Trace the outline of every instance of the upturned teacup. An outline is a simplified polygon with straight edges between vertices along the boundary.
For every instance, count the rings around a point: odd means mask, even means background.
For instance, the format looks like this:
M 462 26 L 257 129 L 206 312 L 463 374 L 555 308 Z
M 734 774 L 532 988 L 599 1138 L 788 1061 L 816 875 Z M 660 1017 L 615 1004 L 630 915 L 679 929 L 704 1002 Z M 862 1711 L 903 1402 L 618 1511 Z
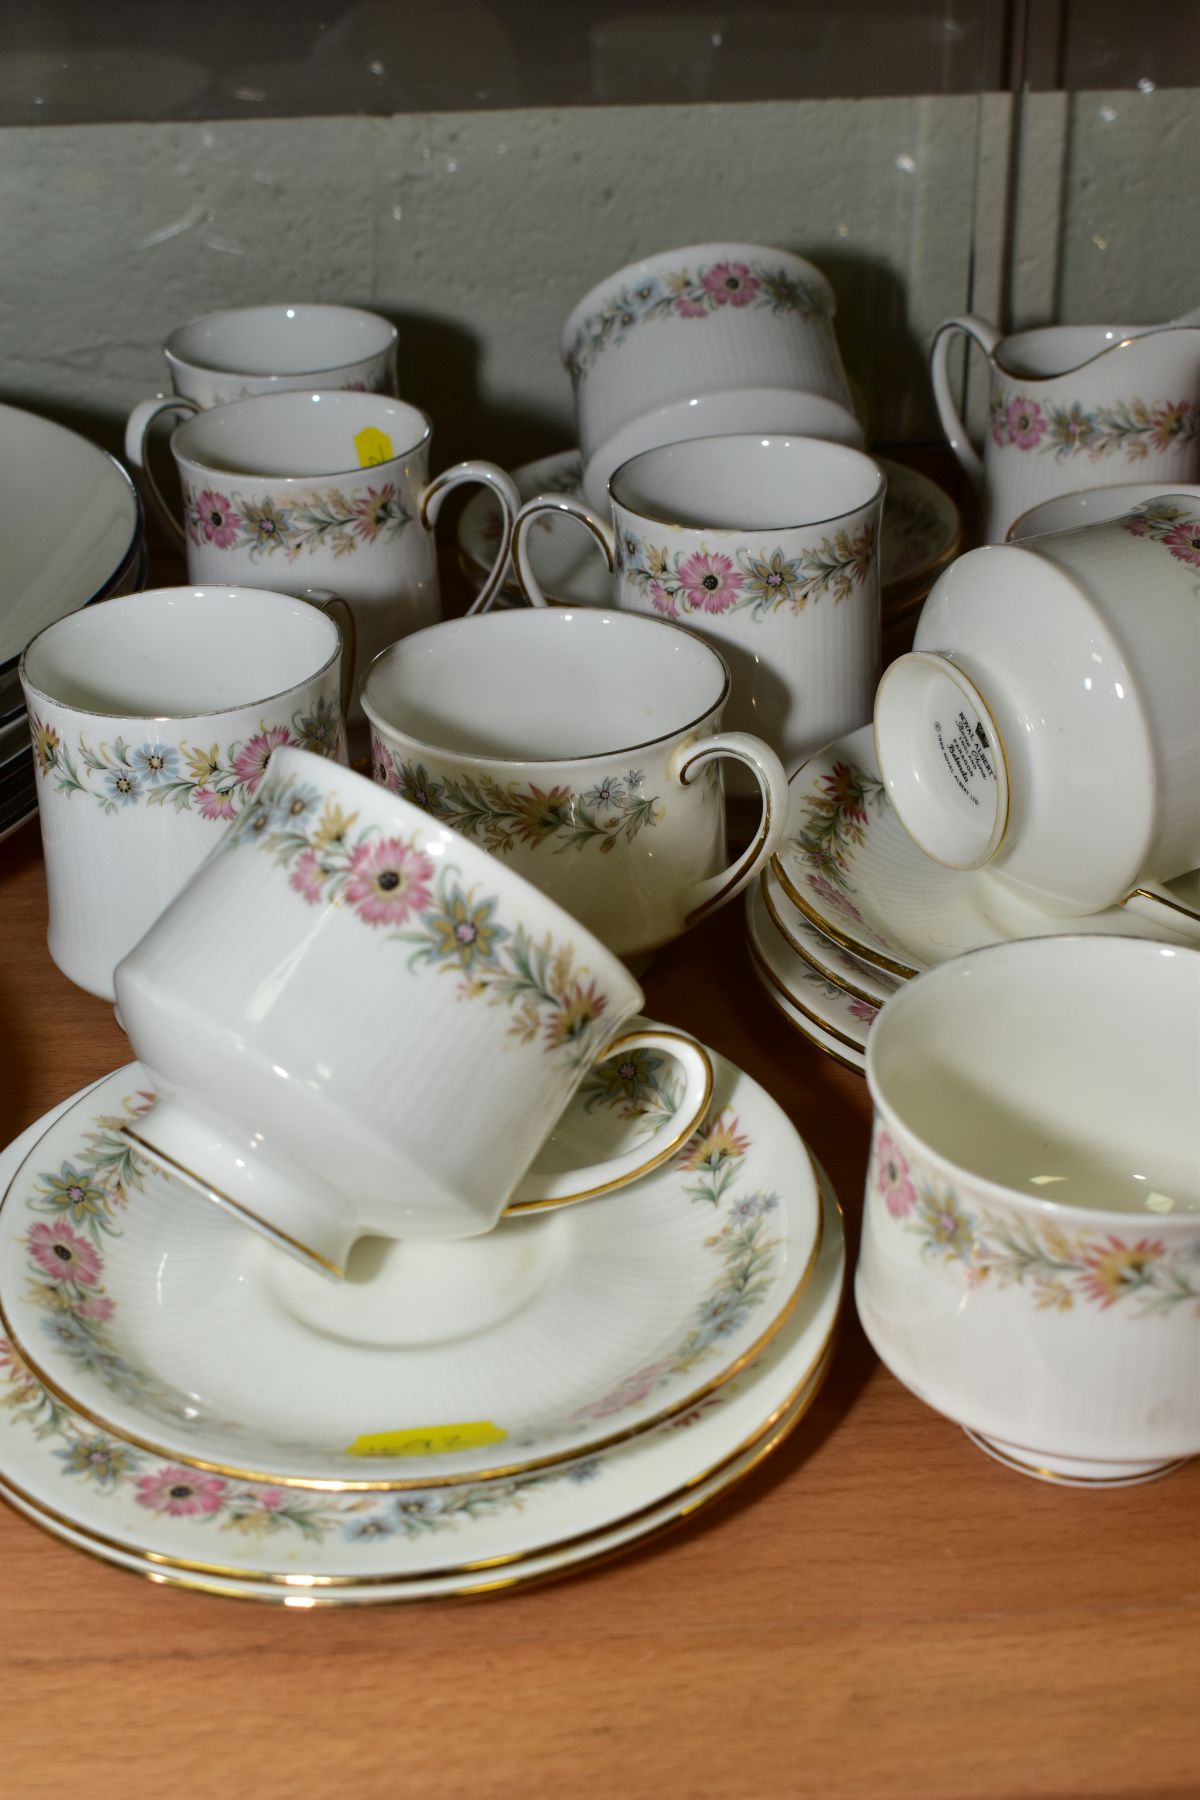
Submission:
M 617 469 L 610 482 L 612 522 L 566 495 L 542 495 L 528 501 L 517 516 L 512 548 L 519 583 L 534 606 L 545 604 L 529 559 L 529 531 L 538 518 L 551 511 L 577 518 L 591 530 L 613 571 L 617 607 L 680 622 L 718 647 L 730 666 L 733 684 L 726 716 L 733 728 L 760 733 L 790 769 L 823 745 L 868 720 L 881 664 L 879 541 L 886 478 L 870 458 L 845 446 L 814 439 L 747 434 L 694 439 L 646 451 Z
M 315 603 L 263 590 L 235 588 L 157 589 L 106 601 L 51 624 L 25 650 L 20 670 L 33 740 L 50 912 L 48 942 L 53 962 L 76 984 L 111 1001 L 115 968 L 255 796 L 274 750 L 291 744 L 342 762 L 347 755 L 341 696 L 353 657 L 334 621 L 339 602 Z
M 1149 1479 L 1200 1447 L 1200 953 L 1138 939 L 1080 936 L 1017 941 L 967 953 L 916 979 L 881 1009 L 867 1043 L 867 1078 L 876 1111 L 855 1293 L 865 1332 L 886 1364 L 917 1396 L 967 1429 L 986 1450 L 1027 1473 L 1089 1485 L 1118 1485 Z
M 521 502 L 507 473 L 487 461 L 460 462 L 429 481 L 431 422 L 424 413 L 402 401 L 376 394 L 304 390 L 244 399 L 194 414 L 174 429 L 170 442 L 182 485 L 183 520 L 171 526 L 186 548 L 189 574 L 197 581 L 233 580 L 299 591 L 316 584 L 344 594 L 355 616 L 360 673 L 383 646 L 441 616 L 433 525 L 446 494 L 460 483 L 480 482 L 493 489 L 505 519 L 496 560 L 477 604 L 486 605 L 504 578 L 511 521 Z M 127 438 L 127 454 L 153 485 L 144 434 Z M 350 710 L 352 723 L 361 717 L 354 697 Z
M 943 322 L 931 345 L 931 373 L 935 398 L 946 439 L 984 504 L 983 534 L 990 543 L 1003 541 L 1015 521 L 1035 505 L 1060 495 L 1134 475 L 1168 490 L 1174 482 L 1200 480 L 1200 326 L 1048 326 L 1003 337 L 982 318 L 970 314 Z M 973 341 L 988 359 L 989 423 L 982 459 L 974 448 L 951 393 L 948 357 L 956 333 Z
M 765 246 L 741 243 L 709 243 L 662 252 L 621 269 L 596 286 L 575 306 L 562 331 L 562 356 L 573 381 L 585 491 L 592 505 L 600 504 L 612 469 L 641 449 L 713 431 L 788 430 L 862 441 L 834 332 L 835 294 L 823 274 L 804 258 Z M 721 422 L 690 422 L 695 404 L 720 394 L 728 397 Z M 779 404 L 794 396 L 811 396 L 818 405 L 810 422 L 792 410 L 780 417 Z M 658 415 L 654 437 L 630 440 L 629 431 L 651 415 Z M 764 400 L 776 410 L 763 413 Z
M 178 1181 L 221 1206 L 315 1269 L 337 1277 L 357 1236 L 452 1239 L 482 1234 L 494 1226 L 562 1109 L 595 1063 L 623 1050 L 651 1049 L 676 1060 L 685 1077 L 678 1109 L 646 1141 L 609 1161 L 552 1175 L 522 1205 L 578 1201 L 645 1172 L 682 1145 L 707 1106 L 712 1068 L 698 1045 L 671 1032 L 622 1030 L 644 1001 L 630 973 L 591 934 L 503 862 L 383 787 L 301 750 L 279 750 L 250 804 L 195 876 L 117 969 L 115 986 L 123 1022 L 159 1098 L 126 1135 Z
M 673 626 L 620 613 L 556 608 L 515 611 L 443 624 L 400 641 L 375 660 L 364 687 L 375 780 L 480 844 L 555 899 L 619 956 L 636 962 L 741 892 L 778 846 L 787 812 L 787 780 L 776 755 L 759 737 L 720 730 L 731 687 L 723 658 L 698 638 Z M 729 758 L 748 768 L 762 797 L 761 821 L 750 850 L 728 867 L 720 760 Z
M 1119 519 L 967 553 L 938 580 L 925 604 L 910 653 L 889 665 L 875 698 L 875 737 L 882 777 L 900 821 L 922 850 L 948 867 L 986 870 L 1048 911 L 1088 913 L 1119 903 L 1175 931 L 1200 936 L 1200 920 L 1159 885 L 1200 865 L 1200 508 L 1188 497 L 1164 495 Z

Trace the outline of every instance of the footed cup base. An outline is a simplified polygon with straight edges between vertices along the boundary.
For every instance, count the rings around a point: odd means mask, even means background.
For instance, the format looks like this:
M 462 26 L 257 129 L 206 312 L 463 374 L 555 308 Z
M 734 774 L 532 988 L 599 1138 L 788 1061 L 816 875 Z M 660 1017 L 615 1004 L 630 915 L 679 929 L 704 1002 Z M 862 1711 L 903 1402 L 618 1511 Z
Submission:
M 1045 1454 L 995 1440 L 964 1426 L 964 1435 L 982 1451 L 1005 1466 L 1034 1479 L 1049 1483 L 1086 1488 L 1118 1488 L 1137 1485 L 1157 1480 L 1182 1468 L 1190 1458 L 1186 1457 L 1160 1461 L 1113 1461 L 1076 1458 Z

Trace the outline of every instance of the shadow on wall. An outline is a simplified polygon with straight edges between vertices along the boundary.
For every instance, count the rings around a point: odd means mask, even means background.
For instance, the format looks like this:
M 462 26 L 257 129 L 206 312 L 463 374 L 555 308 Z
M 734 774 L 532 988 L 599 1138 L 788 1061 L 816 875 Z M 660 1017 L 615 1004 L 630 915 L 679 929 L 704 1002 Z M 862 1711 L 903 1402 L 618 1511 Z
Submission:
M 896 272 L 878 260 L 845 252 L 841 247 L 809 244 L 797 249 L 822 269 L 833 285 L 837 298 L 836 332 L 847 372 L 860 398 L 866 397 L 868 449 L 879 439 L 879 421 L 874 415 L 873 395 L 887 395 L 892 412 L 886 435 L 886 443 L 937 442 L 940 437 L 927 370 L 928 345 L 911 329 L 906 291 Z

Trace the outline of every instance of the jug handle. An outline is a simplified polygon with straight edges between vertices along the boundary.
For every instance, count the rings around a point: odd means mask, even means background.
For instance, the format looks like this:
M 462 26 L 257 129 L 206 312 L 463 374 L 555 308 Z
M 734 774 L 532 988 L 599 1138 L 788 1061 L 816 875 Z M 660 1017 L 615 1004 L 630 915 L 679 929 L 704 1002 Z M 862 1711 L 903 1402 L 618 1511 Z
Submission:
M 981 457 L 975 449 L 957 410 L 951 391 L 948 368 L 948 357 L 953 335 L 960 332 L 974 341 L 989 359 L 1000 339 L 1000 333 L 980 316 L 968 314 L 946 320 L 935 331 L 930 348 L 930 370 L 934 396 L 942 428 L 950 448 L 977 492 L 983 489 L 983 467 Z

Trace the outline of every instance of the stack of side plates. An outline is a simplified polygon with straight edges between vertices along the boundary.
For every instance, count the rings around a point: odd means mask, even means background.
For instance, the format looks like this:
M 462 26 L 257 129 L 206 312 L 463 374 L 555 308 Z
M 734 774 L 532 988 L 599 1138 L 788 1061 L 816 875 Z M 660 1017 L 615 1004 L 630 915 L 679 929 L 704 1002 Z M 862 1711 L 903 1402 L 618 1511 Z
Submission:
M 115 1135 L 148 1101 L 148 1075 L 135 1063 L 74 1097 L 0 1155 L 0 1497 L 71 1545 L 155 1580 L 303 1607 L 498 1591 L 600 1561 L 689 1517 L 744 1478 L 803 1419 L 828 1370 L 843 1297 L 844 1247 L 838 1202 L 783 1111 L 753 1080 L 713 1054 L 714 1086 L 705 1122 L 675 1158 L 623 1190 L 562 1211 L 510 1218 L 484 1237 L 453 1244 L 364 1242 L 344 1284 L 325 1282 L 214 1207 L 184 1198 Z M 644 1054 L 596 1070 L 540 1155 L 545 1167 L 584 1144 L 611 1148 L 659 1123 L 678 1098 L 660 1060 Z
M 116 460 L 80 436 L 34 414 L 0 404 L 0 569 L 0 838 L 7 836 L 36 812 L 33 762 L 18 674 L 19 658 L 29 640 L 47 625 L 91 602 L 131 591 L 144 584 L 146 556 L 140 502 L 129 476 Z
M 787 832 L 760 886 L 751 890 L 747 911 L 749 945 L 755 968 L 770 997 L 806 1037 L 847 1065 L 863 1071 L 867 1036 L 877 1011 L 904 981 L 963 952 L 1015 938 L 1078 932 L 1159 937 L 1165 942 L 1192 943 L 1195 938 L 1162 931 L 1120 906 L 1080 917 L 1044 912 L 985 870 L 963 872 L 945 868 L 926 856 L 908 836 L 888 800 L 875 755 L 872 729 L 869 725 L 833 743 L 809 758 L 791 778 Z M 1200 874 L 1194 872 L 1169 884 L 1181 909 L 1200 919 Z

